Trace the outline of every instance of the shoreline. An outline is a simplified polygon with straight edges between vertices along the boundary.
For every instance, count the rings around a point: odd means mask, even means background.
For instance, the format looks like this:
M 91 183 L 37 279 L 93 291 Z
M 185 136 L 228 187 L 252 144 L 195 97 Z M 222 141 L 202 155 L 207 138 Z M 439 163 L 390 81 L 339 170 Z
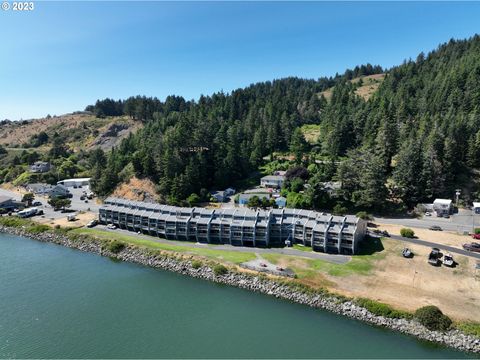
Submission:
M 455 329 L 444 332 L 432 331 L 427 329 L 416 321 L 402 318 L 396 319 L 375 315 L 350 300 L 345 300 L 332 294 L 317 292 L 307 292 L 276 280 L 267 277 L 261 274 L 252 274 L 229 270 L 226 275 L 215 275 L 214 271 L 207 265 L 203 264 L 197 268 L 192 265 L 192 261 L 184 259 L 181 255 L 167 255 L 153 252 L 144 248 L 128 245 L 118 253 L 114 253 L 104 248 L 103 244 L 100 240 L 80 238 L 72 239 L 66 235 L 49 232 L 31 233 L 21 228 L 9 227 L 0 225 L 0 232 L 24 237 L 43 242 L 47 242 L 124 261 L 174 272 L 184 275 L 261 293 L 300 304 L 329 311 L 341 315 L 372 325 L 379 326 L 424 340 L 447 346 L 461 351 L 473 353 L 480 353 L 480 339 Z

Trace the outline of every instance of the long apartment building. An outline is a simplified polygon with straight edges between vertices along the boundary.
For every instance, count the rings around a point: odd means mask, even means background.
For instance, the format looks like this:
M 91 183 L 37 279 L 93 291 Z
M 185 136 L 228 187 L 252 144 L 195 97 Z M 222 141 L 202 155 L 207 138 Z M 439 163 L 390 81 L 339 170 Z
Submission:
M 114 198 L 107 198 L 99 211 L 99 222 L 105 224 L 113 224 L 121 228 L 174 240 L 185 240 L 205 243 L 228 244 L 240 246 L 267 247 L 284 246 L 286 241 L 312 247 L 316 251 L 332 253 L 355 254 L 359 244 L 363 239 L 366 233 L 366 222 L 354 216 L 333 216 L 329 214 L 307 210 L 295 209 L 273 209 L 269 211 L 261 210 L 257 211 L 244 208 L 222 209 L 191 208 L 179 207 Z

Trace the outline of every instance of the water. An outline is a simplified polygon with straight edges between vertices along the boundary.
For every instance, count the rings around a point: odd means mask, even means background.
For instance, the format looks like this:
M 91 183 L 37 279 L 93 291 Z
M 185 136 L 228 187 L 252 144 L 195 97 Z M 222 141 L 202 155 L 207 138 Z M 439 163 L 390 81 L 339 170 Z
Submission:
M 233 357 L 278 358 L 359 357 L 378 358 L 460 358 L 468 355 L 383 329 L 374 327 L 333 314 L 242 290 L 132 264 L 123 263 L 51 244 L 45 244 L 24 238 L 0 234 L 0 358 L 161 358 L 229 358 Z

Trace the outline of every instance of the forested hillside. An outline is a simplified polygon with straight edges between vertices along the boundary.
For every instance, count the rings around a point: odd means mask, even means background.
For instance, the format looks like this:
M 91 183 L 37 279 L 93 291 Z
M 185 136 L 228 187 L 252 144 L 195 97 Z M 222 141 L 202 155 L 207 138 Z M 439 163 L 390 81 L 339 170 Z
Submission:
M 144 128 L 123 141 L 121 145 L 106 156 L 106 167 L 101 154 L 94 169 L 95 187 L 100 194 L 108 194 L 124 176 L 148 177 L 154 181 L 165 201 L 176 203 L 195 193 L 214 187 L 223 188 L 245 178 L 262 164 L 265 156 L 288 152 L 296 154 L 296 162 L 309 168 L 310 189 L 301 205 L 308 207 L 328 206 L 326 202 L 312 200 L 322 191 L 321 182 L 334 179 L 342 181 L 341 203 L 359 208 L 379 209 L 389 202 L 402 202 L 408 206 L 440 196 L 451 197 L 454 189 L 465 183 L 472 169 L 480 166 L 480 36 L 467 40 L 451 41 L 426 55 L 422 53 L 415 59 L 388 70 L 377 90 L 367 100 L 355 92 L 363 81 L 348 81 L 353 78 L 383 72 L 381 68 L 368 65 L 349 70 L 342 76 L 312 80 L 290 78 L 255 84 L 228 94 L 220 93 L 201 97 L 198 102 L 186 101 L 178 97 L 170 97 L 163 103 L 158 100 L 138 97 L 116 102 L 106 99 L 87 109 L 102 115 L 127 114 L 146 123 Z M 310 145 L 305 142 L 299 127 L 305 124 L 318 124 L 320 129 L 318 144 Z M 332 160 L 330 167 L 312 163 L 315 158 L 323 158 L 323 164 Z M 331 96 L 328 102 L 321 93 L 331 88 Z M 113 114 L 104 105 L 119 109 Z

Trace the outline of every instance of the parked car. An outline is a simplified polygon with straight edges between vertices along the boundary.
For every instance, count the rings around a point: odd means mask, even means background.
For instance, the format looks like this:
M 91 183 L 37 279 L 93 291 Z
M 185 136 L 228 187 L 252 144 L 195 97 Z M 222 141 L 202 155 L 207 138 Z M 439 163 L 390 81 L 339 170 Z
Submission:
M 108 224 L 107 227 L 107 229 L 109 229 L 113 230 L 117 228 L 116 225 L 112 224 Z
M 73 215 L 68 215 L 67 218 L 68 221 L 75 221 L 76 219 L 76 218 L 75 214 L 71 214 Z
M 440 255 L 440 250 L 437 248 L 432 248 L 428 258 L 428 263 L 434 266 L 438 266 L 439 265 Z
M 389 235 L 388 231 L 384 230 L 381 232 L 382 235 L 386 237 L 390 237 L 390 233 Z
M 475 242 L 471 242 L 473 243 L 467 243 L 462 245 L 463 248 L 468 251 L 476 252 L 480 252 L 480 244 Z
M 429 230 L 436 231 L 442 231 L 442 228 L 441 227 L 437 225 L 434 225 L 430 227 Z
M 40 201 L 36 201 L 32 203 L 32 206 L 42 206 L 42 203 Z
M 404 248 L 402 251 L 402 256 L 406 258 L 411 258 L 413 255 L 412 251 L 408 248 Z
M 431 213 L 427 211 L 426 213 L 425 211 L 425 216 L 426 216 L 430 217 L 431 215 Z
M 82 201 L 86 199 L 86 196 L 85 195 L 81 195 L 80 198 L 81 202 Z
M 470 234 L 473 239 L 475 239 L 480 240 L 480 234 Z
M 443 214 L 443 216 L 441 217 L 446 218 L 450 218 L 450 215 L 448 214 Z
M 92 220 L 88 223 L 87 224 L 86 226 L 89 228 L 96 227 L 94 226 L 98 225 L 98 220 L 94 219 Z
M 443 264 L 446 266 L 450 267 L 454 266 L 455 263 L 452 255 L 448 253 L 444 255 L 443 260 Z

